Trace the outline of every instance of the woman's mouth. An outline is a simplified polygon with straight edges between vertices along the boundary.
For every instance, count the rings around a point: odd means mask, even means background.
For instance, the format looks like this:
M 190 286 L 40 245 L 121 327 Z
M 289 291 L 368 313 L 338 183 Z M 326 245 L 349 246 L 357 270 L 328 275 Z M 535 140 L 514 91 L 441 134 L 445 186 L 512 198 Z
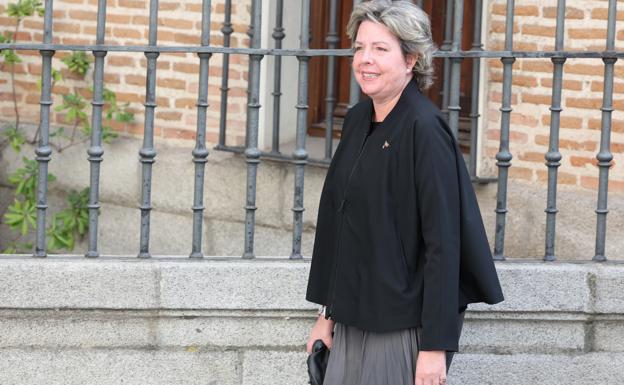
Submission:
M 381 75 L 377 73 L 363 72 L 361 72 L 362 76 L 362 78 L 366 80 L 370 80 L 378 78 Z

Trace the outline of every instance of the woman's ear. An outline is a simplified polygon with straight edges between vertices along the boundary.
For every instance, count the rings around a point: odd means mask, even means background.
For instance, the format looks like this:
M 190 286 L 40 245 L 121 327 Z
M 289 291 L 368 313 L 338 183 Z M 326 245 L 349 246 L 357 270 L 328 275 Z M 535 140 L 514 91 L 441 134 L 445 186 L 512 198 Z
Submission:
M 406 63 L 406 67 L 410 69 L 411 70 L 413 69 L 417 62 L 417 56 L 413 54 L 407 54 L 405 57 Z

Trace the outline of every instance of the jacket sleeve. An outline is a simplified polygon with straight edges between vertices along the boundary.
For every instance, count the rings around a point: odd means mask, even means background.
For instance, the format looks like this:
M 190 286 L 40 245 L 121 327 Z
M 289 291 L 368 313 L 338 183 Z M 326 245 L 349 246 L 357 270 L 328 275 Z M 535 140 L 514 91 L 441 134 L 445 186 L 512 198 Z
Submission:
M 457 155 L 454 140 L 444 121 L 439 116 L 433 115 L 416 123 L 414 129 L 414 161 L 415 183 L 422 240 L 424 244 L 424 281 L 422 315 L 422 336 L 419 348 L 425 351 L 438 350 L 457 351 L 459 336 L 458 326 L 459 318 L 458 294 L 459 288 L 460 253 L 460 200 L 456 160 Z

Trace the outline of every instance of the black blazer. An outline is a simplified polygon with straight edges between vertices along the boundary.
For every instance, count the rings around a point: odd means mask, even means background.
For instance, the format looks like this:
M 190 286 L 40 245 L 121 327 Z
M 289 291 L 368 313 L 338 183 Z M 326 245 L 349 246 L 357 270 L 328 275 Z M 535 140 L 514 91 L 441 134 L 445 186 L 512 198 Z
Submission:
M 347 114 L 343 128 L 343 135 L 327 174 L 321 197 L 314 247 L 306 297 L 308 301 L 328 306 L 328 316 L 336 321 L 365 330 L 380 332 L 422 326 L 421 350 L 438 350 L 457 351 L 459 336 L 457 328 L 459 314 L 469 303 L 482 302 L 494 304 L 504 299 L 487 240 L 475 194 L 457 143 L 439 111 L 412 81 L 406 87 L 396 105 L 384 121 L 367 136 L 373 111 L 372 101 L 368 100 L 358 103 Z

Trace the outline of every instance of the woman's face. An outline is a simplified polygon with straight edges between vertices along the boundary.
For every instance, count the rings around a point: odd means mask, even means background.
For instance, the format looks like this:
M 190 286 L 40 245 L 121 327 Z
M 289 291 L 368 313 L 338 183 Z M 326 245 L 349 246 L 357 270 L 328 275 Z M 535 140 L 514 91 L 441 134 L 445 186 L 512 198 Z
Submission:
M 409 55 L 404 56 L 398 38 L 384 25 L 367 20 L 360 24 L 354 44 L 355 51 L 352 64 L 355 77 L 363 92 L 369 96 L 373 101 L 382 103 L 393 98 L 402 91 L 406 83 L 412 76 L 412 68 L 415 63 L 413 56 Z

